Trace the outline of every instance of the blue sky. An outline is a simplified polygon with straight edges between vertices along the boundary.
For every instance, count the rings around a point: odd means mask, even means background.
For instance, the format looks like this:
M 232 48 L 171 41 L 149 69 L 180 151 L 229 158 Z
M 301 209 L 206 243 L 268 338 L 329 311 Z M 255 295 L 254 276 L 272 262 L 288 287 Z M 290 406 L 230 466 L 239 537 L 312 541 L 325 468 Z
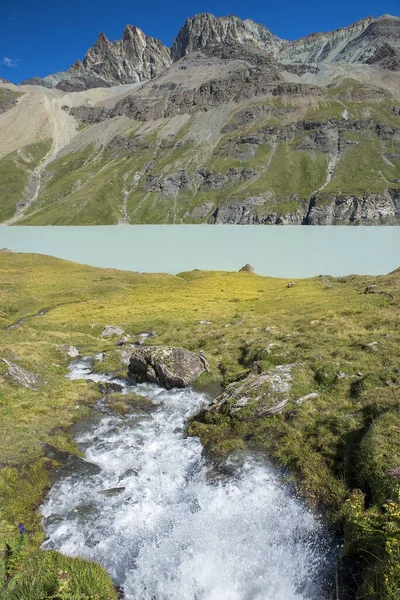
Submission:
M 160 39 L 167 45 L 171 45 L 173 38 L 188 17 L 201 12 L 210 12 L 217 16 L 235 14 L 242 18 L 250 18 L 266 26 L 275 34 L 287 39 L 294 39 L 318 31 L 324 31 L 337 28 L 369 15 L 376 16 L 387 13 L 400 16 L 400 0 L 337 0 L 329 4 L 325 1 L 307 0 L 300 2 L 293 0 L 278 1 L 252 0 L 195 0 L 177 1 L 153 0 L 149 2 L 136 2 L 119 0 L 0 0 L 0 76 L 16 82 L 35 75 L 43 76 L 66 68 L 83 56 L 102 30 L 112 40 L 120 38 L 124 27 L 128 23 L 139 26 L 147 34 Z

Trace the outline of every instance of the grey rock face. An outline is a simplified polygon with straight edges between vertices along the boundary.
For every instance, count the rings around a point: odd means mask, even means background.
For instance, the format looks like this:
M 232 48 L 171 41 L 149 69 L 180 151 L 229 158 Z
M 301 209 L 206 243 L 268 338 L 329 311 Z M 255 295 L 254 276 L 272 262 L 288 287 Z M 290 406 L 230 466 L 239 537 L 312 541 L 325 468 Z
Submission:
M 247 272 L 254 273 L 254 267 L 248 263 L 241 268 L 240 267 L 239 272 Z
M 234 16 L 230 16 L 217 18 L 210 14 L 206 13 L 204 14 L 198 14 L 187 20 L 175 39 L 172 48 L 172 57 L 174 62 L 189 53 L 199 49 L 204 49 L 208 47 L 219 43 L 226 44 L 238 44 L 253 46 L 261 49 L 269 53 L 276 53 L 285 43 L 274 35 L 265 27 L 250 20 L 242 20 Z
M 2 361 L 6 364 L 8 368 L 7 375 L 17 384 L 31 389 L 35 389 L 38 384 L 38 380 L 37 376 L 33 373 L 27 371 L 18 365 L 8 360 L 3 358 Z
M 95 44 L 87 53 L 83 61 L 84 68 L 98 75 L 109 82 L 120 83 L 132 83 L 154 78 L 168 68 L 172 61 L 170 51 L 162 42 L 146 35 L 137 27 L 127 25 L 123 33 L 122 39 L 113 43 L 109 41 L 105 35 L 101 33 Z
M 183 348 L 174 348 L 158 346 L 133 348 L 129 365 L 129 373 L 132 378 L 140 382 L 148 381 L 169 389 L 176 387 L 181 388 L 187 387 L 193 384 L 199 378 L 201 374 L 209 370 L 207 360 L 203 354 L 195 354 Z
M 24 81 L 23 84 L 40 85 L 47 87 L 55 87 L 67 92 L 80 91 L 92 88 L 139 82 L 154 78 L 168 68 L 172 62 L 170 49 L 157 39 L 147 36 L 139 28 L 127 25 L 123 33 L 122 39 L 111 43 L 102 32 L 93 47 L 89 49 L 83 61 L 78 61 L 66 71 L 47 76 L 43 79 L 36 77 Z
M 247 420 L 276 414 L 280 414 L 284 412 L 289 401 L 289 393 L 291 389 L 292 376 L 291 373 L 293 365 L 288 365 L 279 365 L 270 371 L 259 375 L 255 373 L 250 373 L 247 378 L 242 381 L 231 383 L 226 389 L 210 406 L 210 410 L 215 410 L 224 407 L 231 415 L 236 413 L 236 418 L 241 419 L 240 411 L 246 407 L 246 415 L 242 417 Z
M 350 224 L 358 225 L 367 224 L 371 225 L 398 224 L 400 215 L 400 208 L 399 204 L 400 194 L 399 190 L 390 190 L 390 192 L 377 194 L 377 193 L 364 196 L 356 196 L 344 197 L 338 196 L 331 198 L 329 202 L 325 199 L 321 201 L 317 198 L 311 200 L 309 212 L 304 223 L 310 225 L 334 225 L 341 224 L 345 225 Z

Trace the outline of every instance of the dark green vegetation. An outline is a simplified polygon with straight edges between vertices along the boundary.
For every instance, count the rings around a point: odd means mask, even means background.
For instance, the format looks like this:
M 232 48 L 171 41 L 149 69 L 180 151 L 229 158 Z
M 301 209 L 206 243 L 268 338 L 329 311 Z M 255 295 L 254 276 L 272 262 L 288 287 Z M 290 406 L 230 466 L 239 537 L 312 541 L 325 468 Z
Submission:
M 0 530 L 3 557 L 2 598 L 35 599 L 115 600 L 116 595 L 100 567 L 39 550 L 43 535 L 37 509 L 50 482 L 50 473 L 57 463 L 44 455 L 40 441 L 72 453 L 79 453 L 68 433 L 71 424 L 88 414 L 101 392 L 96 384 L 65 380 L 69 358 L 63 353 L 62 344 L 74 344 L 83 356 L 106 351 L 106 359 L 96 367 L 107 372 L 126 373 L 122 353 L 127 350 L 116 348 L 115 339 L 99 339 L 106 323 L 120 326 L 135 339 L 140 332 L 156 330 L 158 335 L 146 343 L 183 346 L 194 351 L 204 350 L 212 370 L 199 381 L 199 386 L 223 385 L 270 372 L 278 365 L 293 365 L 289 400 L 282 414 L 260 414 L 268 389 L 242 409 L 232 413 L 230 400 L 217 411 L 206 412 L 191 422 L 190 433 L 200 436 L 205 446 L 217 459 L 246 446 L 264 452 L 289 468 L 300 490 L 312 505 L 324 511 L 331 525 L 345 534 L 344 555 L 351 561 L 352 585 L 359 600 L 398 600 L 400 593 L 400 508 L 399 325 L 400 272 L 380 277 L 315 278 L 301 281 L 288 289 L 286 280 L 260 277 L 252 273 L 192 272 L 178 275 L 146 275 L 87 267 L 39 255 L 0 254 L 0 357 L 34 375 L 32 387 L 24 387 L 8 374 L 10 365 L 0 360 Z M 152 409 L 135 397 L 121 398 L 111 394 L 108 401 L 120 412 Z M 22 521 L 28 532 L 22 539 L 16 526 Z M 22 318 L 27 319 L 17 327 L 4 329 Z M 51 309 L 43 316 L 31 317 L 44 308 Z M 296 402 L 312 392 L 314 396 L 302 402 Z M 373 293 L 364 293 L 365 287 L 373 285 Z
M 215 222 L 316 224 L 309 215 L 312 199 L 318 208 L 334 204 L 337 198 L 348 201 L 349 213 L 324 217 L 322 224 L 364 223 L 366 218 L 357 212 L 357 207 L 367 215 L 367 223 L 395 224 L 400 192 L 400 120 L 395 97 L 386 89 L 361 83 L 353 79 L 344 79 L 325 88 L 314 88 L 279 97 L 269 96 L 212 108 L 206 111 L 160 119 L 144 123 L 133 119 L 113 120 L 115 133 L 99 139 L 99 132 L 105 123 L 88 124 L 74 139 L 73 150 L 66 149 L 46 168 L 39 198 L 17 224 L 38 225 L 95 225 L 120 223 L 211 223 Z M 21 195 L 9 187 L 3 194 L 3 201 L 9 212 Z M 369 206 L 372 193 L 380 195 L 380 207 Z

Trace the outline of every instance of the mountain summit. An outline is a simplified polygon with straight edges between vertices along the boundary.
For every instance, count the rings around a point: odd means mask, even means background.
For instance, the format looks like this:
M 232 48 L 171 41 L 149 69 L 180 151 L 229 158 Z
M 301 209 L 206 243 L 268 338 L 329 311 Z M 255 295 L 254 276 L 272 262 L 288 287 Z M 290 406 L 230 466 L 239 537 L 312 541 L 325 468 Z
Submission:
M 368 17 L 349 26 L 328 33 L 316 33 L 295 41 L 286 41 L 274 35 L 264 26 L 248 19 L 242 20 L 236 16 L 216 17 L 208 13 L 195 15 L 187 20 L 176 37 L 171 48 L 166 47 L 161 41 L 146 35 L 137 27 L 127 25 L 120 40 L 111 43 L 104 33 L 100 34 L 93 47 L 89 49 L 82 62 L 78 61 L 67 70 L 41 79 L 36 77 L 26 80 L 22 84 L 38 84 L 70 91 L 138 82 L 154 78 L 163 72 L 174 62 L 196 50 L 212 52 L 213 47 L 220 45 L 255 48 L 287 64 L 323 64 L 329 62 L 371 64 L 378 63 L 385 69 L 400 69 L 400 18 L 387 15 L 378 18 Z

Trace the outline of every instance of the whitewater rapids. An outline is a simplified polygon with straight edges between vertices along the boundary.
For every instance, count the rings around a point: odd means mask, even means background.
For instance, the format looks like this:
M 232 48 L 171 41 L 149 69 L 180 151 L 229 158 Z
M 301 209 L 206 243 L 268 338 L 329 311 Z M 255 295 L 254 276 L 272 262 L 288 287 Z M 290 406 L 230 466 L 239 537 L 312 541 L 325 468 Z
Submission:
M 99 471 L 65 473 L 52 487 L 42 508 L 44 526 L 47 537 L 44 547 L 72 556 L 80 556 L 101 563 L 129 600 L 328 600 L 325 583 L 332 561 L 329 536 L 319 521 L 280 479 L 274 469 L 259 458 L 248 454 L 229 460 L 222 469 L 214 469 L 204 458 L 200 441 L 185 434 L 187 420 L 207 403 L 206 395 L 189 389 L 167 391 L 153 386 L 139 386 L 124 389 L 145 395 L 158 405 L 152 413 L 139 412 L 124 416 L 113 414 L 100 404 L 99 410 L 76 430 L 76 441 L 85 453 L 85 460 L 99 467 Z M 90 359 L 73 363 L 69 377 L 108 381 L 107 375 L 91 375 Z

